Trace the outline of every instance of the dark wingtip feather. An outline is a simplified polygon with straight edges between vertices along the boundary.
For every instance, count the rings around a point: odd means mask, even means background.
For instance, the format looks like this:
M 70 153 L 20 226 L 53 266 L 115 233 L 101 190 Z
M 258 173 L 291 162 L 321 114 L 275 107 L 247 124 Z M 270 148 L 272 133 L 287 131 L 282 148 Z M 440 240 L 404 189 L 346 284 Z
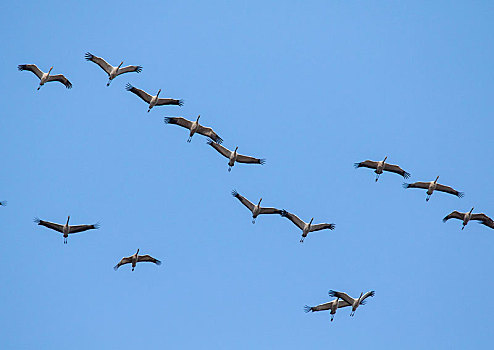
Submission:
M 360 163 L 354 163 L 354 168 L 359 168 L 360 167 Z
M 285 209 L 282 209 L 280 214 L 282 217 L 286 217 L 288 213 Z
M 335 224 L 330 224 L 330 225 L 329 229 L 332 230 L 336 229 L 335 228 Z
M 38 217 L 36 217 L 32 220 L 39 225 L 41 221 Z
M 71 89 L 72 87 L 72 83 L 68 82 L 67 83 L 66 85 L 65 85 L 67 89 Z
M 376 296 L 375 295 L 375 291 L 371 291 L 369 296 L 372 297 Z
M 118 264 L 113 267 L 113 268 L 116 272 L 118 268 L 119 268 Z
M 220 137 L 218 135 L 215 141 L 216 143 L 221 144 L 223 141 L 224 140 Z
M 93 225 L 94 229 L 98 229 L 102 226 L 101 225 L 99 222 Z
M 127 91 L 131 91 L 133 88 L 133 86 L 129 83 L 127 83 L 125 87 L 125 88 Z
M 457 197 L 461 198 L 464 197 L 465 193 L 464 195 L 464 192 L 458 192 Z
M 178 104 L 179 106 L 183 106 L 184 102 L 183 98 L 182 100 L 181 98 L 179 101 L 178 99 Z
M 208 145 L 212 146 L 214 143 L 214 141 L 212 140 L 208 140 L 207 143 Z
M 18 65 L 18 70 L 21 71 L 25 70 L 25 65 Z
M 410 178 L 411 174 L 405 171 L 403 175 L 404 178 L 406 179 Z
M 307 305 L 305 305 L 304 308 L 304 312 L 308 313 L 309 312 L 314 311 L 311 309 L 313 308 Z
M 403 188 L 407 189 L 405 188 L 409 188 L 410 184 L 406 183 L 404 183 L 402 184 Z
M 171 124 L 173 119 L 172 117 L 164 117 L 164 122 L 167 124 Z
M 232 190 L 231 192 L 232 196 L 237 197 L 239 195 L 237 191 L 236 190 Z
M 90 53 L 91 52 L 86 52 L 85 57 L 85 59 L 91 61 L 94 57 L 95 56 Z
M 163 263 L 161 261 L 156 259 L 156 262 L 154 262 L 158 265 L 161 265 Z
M 337 292 L 333 290 L 330 290 L 328 293 L 329 296 L 334 297 L 335 297 L 335 295 Z
M 134 70 L 138 73 L 140 73 L 142 70 L 142 66 L 137 66 L 136 70 Z
M 264 165 L 266 163 L 266 159 L 260 159 L 259 162 L 259 164 Z
M 446 217 L 442 219 L 443 223 L 447 222 L 448 218 Z

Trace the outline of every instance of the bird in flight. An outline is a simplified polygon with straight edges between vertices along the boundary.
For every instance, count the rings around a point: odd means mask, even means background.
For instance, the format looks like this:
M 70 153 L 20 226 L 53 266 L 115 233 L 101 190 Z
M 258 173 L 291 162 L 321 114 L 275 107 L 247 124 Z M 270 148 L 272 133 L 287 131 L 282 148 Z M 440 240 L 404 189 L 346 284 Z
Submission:
M 69 234 L 77 233 L 93 229 L 97 229 L 101 226 L 97 223 L 92 225 L 69 225 L 70 216 L 69 215 L 66 224 L 64 225 L 50 222 L 41 220 L 38 217 L 33 220 L 39 225 L 41 225 L 56 231 L 62 233 L 64 238 L 64 244 L 67 244 L 67 239 Z
M 151 262 L 157 265 L 161 265 L 161 261 L 154 258 L 149 255 L 139 255 L 139 249 L 137 249 L 137 252 L 131 256 L 122 258 L 118 264 L 114 266 L 114 270 L 116 271 L 120 266 L 127 264 L 132 264 L 132 270 L 133 272 L 138 262 Z
M 72 88 L 72 84 L 65 76 L 61 74 L 55 75 L 50 75 L 53 65 L 47 73 L 42 72 L 35 64 L 24 64 L 17 67 L 20 72 L 25 70 L 30 71 L 36 75 L 40 80 L 39 85 L 37 89 L 38 90 L 47 82 L 57 81 L 65 85 L 65 87 L 69 89 Z
M 134 72 L 140 73 L 142 71 L 142 67 L 133 65 L 122 67 L 123 61 L 118 65 L 120 66 L 115 67 L 107 63 L 103 58 L 99 57 L 87 52 L 85 55 L 85 60 L 91 61 L 95 63 L 103 69 L 107 74 L 109 78 L 107 85 L 108 87 L 112 80 L 118 76 L 125 73 Z

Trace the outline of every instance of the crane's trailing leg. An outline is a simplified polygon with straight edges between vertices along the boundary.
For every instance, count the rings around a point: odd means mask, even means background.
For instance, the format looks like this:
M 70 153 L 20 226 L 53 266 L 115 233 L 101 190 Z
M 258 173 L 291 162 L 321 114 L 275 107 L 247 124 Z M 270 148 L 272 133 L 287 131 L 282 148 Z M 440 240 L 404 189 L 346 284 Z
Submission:
M 191 141 L 191 137 L 189 137 L 187 141 L 189 144 Z
M 377 182 L 379 178 L 380 174 L 377 174 L 376 177 L 375 182 Z
M 430 199 L 430 196 L 432 195 L 427 195 L 426 200 L 427 201 L 431 200 Z
M 253 224 L 255 224 L 256 220 L 256 218 L 253 218 L 252 221 Z
M 231 165 L 228 169 L 229 172 L 231 172 Z

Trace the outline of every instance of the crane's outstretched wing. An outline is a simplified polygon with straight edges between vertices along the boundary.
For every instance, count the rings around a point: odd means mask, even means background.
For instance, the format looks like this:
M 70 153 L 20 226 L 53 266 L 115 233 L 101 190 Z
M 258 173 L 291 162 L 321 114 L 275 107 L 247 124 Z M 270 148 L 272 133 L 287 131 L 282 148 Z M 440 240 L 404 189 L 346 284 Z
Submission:
M 339 298 L 345 301 L 351 305 L 354 303 L 355 299 L 354 299 L 347 294 L 345 293 L 332 290 L 331 289 L 328 293 L 330 296 Z
M 471 220 L 475 220 L 480 221 L 479 223 L 494 229 L 494 221 L 485 214 L 483 213 L 478 213 L 476 214 L 472 214 L 471 219 Z
M 142 66 L 128 65 L 130 66 L 127 66 L 123 67 L 118 70 L 118 75 L 130 72 L 135 72 L 140 73 L 142 70 Z
M 135 94 L 141 98 L 143 100 L 149 104 L 151 102 L 152 96 L 140 89 L 134 87 L 129 83 L 127 83 L 126 86 L 126 90 L 131 92 Z
M 41 225 L 51 229 L 62 233 L 63 231 L 63 225 L 46 221 L 40 220 L 39 218 L 35 218 L 34 221 L 35 222 L 39 225 Z
M 47 80 L 47 82 L 56 81 L 60 82 L 68 89 L 72 88 L 72 84 L 64 75 L 60 74 L 56 75 L 50 75 Z
M 356 163 L 354 163 L 354 167 L 356 168 L 363 167 L 374 169 L 376 169 L 378 164 L 378 162 L 369 160 L 367 160 L 362 162 Z
M 21 71 L 27 70 L 32 72 L 40 79 L 42 78 L 43 74 L 43 73 L 36 65 L 32 64 L 24 64 L 18 66 L 18 70 Z
M 101 226 L 97 223 L 96 224 L 90 225 L 78 225 L 70 226 L 69 234 L 70 233 L 76 233 L 85 231 L 93 229 L 97 229 Z
M 223 139 L 213 131 L 213 129 L 209 127 L 205 127 L 201 125 L 199 125 L 197 130 L 197 134 L 198 133 L 204 136 L 208 137 L 217 143 L 220 144 L 223 142 Z
M 400 175 L 407 179 L 410 177 L 410 173 L 407 172 L 397 165 L 389 164 L 385 163 L 384 166 L 384 170 L 387 171 L 395 173 Z
M 132 262 L 132 256 L 128 256 L 130 257 L 125 257 L 121 259 L 121 260 L 118 264 L 114 266 L 114 269 L 115 271 L 121 266 Z
M 170 98 L 159 98 L 156 104 L 157 106 L 164 105 L 175 105 L 182 106 L 183 104 L 183 100 L 174 99 Z
M 239 154 L 238 153 L 236 161 L 240 163 L 244 163 L 259 164 L 265 164 L 266 160 L 264 159 L 260 159 L 252 157 Z
M 457 211 L 453 211 L 445 217 L 443 218 L 443 222 L 445 222 L 452 218 L 462 220 L 464 219 L 464 213 L 461 213 Z
M 310 230 L 310 232 L 312 232 L 327 229 L 334 230 L 335 226 L 334 224 L 330 223 L 321 223 L 319 224 L 311 225 Z
M 298 227 L 302 230 L 303 230 L 305 226 L 305 222 L 303 221 L 294 214 L 286 211 L 287 210 L 282 210 L 281 216 L 287 218 L 292 222 Z
M 403 183 L 403 187 L 406 188 L 415 188 L 428 189 L 430 184 L 429 182 L 417 182 L 413 183 Z
M 241 195 L 235 190 L 234 190 L 231 192 L 234 197 L 235 197 L 246 207 L 252 212 L 254 208 L 254 204 L 247 199 Z
M 260 214 L 282 214 L 282 210 L 276 208 L 266 207 L 261 207 L 260 210 Z
M 304 307 L 304 311 L 307 312 L 314 312 L 319 311 L 330 310 L 332 305 L 336 300 L 335 298 L 335 300 L 315 306 L 311 307 L 307 305 Z M 338 308 L 341 308 L 350 306 L 350 304 L 343 300 L 338 300 Z
M 361 306 L 362 305 L 365 305 L 366 301 L 364 300 L 367 299 L 369 297 L 373 297 L 375 295 L 375 291 L 370 291 L 366 293 L 365 293 L 362 297 L 360 301 Z
M 140 262 L 151 262 L 156 264 L 157 265 L 161 265 L 161 261 L 152 257 L 149 255 L 138 255 L 137 261 Z
M 212 141 L 213 140 L 209 140 L 208 139 L 207 144 L 211 146 L 215 149 L 226 158 L 230 158 L 232 152 L 221 145 L 217 143 Z
M 182 117 L 166 117 L 165 116 L 164 121 L 166 124 L 173 124 L 178 125 L 182 127 L 186 128 L 190 130 L 192 126 L 193 122 L 186 119 Z
M 437 184 L 436 186 L 436 190 L 452 194 L 460 198 L 464 196 L 464 193 L 462 192 L 457 191 L 451 187 L 440 184 Z
M 114 67 L 107 63 L 103 58 L 95 56 L 88 52 L 85 55 L 85 59 L 93 62 L 100 66 L 109 76 L 111 72 Z

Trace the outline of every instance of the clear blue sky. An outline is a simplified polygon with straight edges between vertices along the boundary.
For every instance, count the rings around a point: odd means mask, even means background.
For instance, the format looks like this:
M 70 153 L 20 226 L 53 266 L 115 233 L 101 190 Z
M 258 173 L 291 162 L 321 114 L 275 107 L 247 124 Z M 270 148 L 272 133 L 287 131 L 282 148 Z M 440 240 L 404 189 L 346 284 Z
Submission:
M 494 231 L 472 222 L 463 232 L 459 221 L 444 223 L 440 220 L 452 210 L 467 211 L 472 207 L 494 216 L 492 197 L 493 121 L 494 4 L 489 1 L 378 1 L 292 1 L 288 2 L 244 1 L 123 1 L 117 2 L 15 1 L 1 3 L 1 39 L 0 200 L 8 200 L 8 206 L 0 209 L 1 282 L 0 345 L 1 349 L 178 348 L 242 349 L 485 348 L 492 346 Z M 226 161 L 197 134 L 188 145 L 186 130 L 163 123 L 163 116 L 183 116 L 193 119 L 201 113 L 201 123 L 214 127 L 228 147 L 268 160 L 265 166 L 238 165 L 228 174 Z M 353 163 L 367 159 L 379 160 L 385 157 L 412 173 L 412 181 L 431 181 L 439 174 L 441 182 L 466 192 L 464 199 L 436 192 L 427 204 L 424 191 L 402 189 L 402 177 L 385 173 L 376 184 L 371 169 L 353 169 Z M 289 221 L 277 216 L 260 217 L 253 226 L 248 210 L 229 194 L 233 188 L 253 201 L 290 210 L 305 220 L 336 223 L 336 230 L 313 233 L 300 245 L 300 233 Z M 351 318 L 348 309 L 340 309 L 330 324 L 328 312 L 305 314 L 302 307 L 329 301 L 328 289 L 342 290 L 354 295 L 373 289 L 377 294 Z M 120 76 L 107 89 L 105 72 L 83 58 L 86 50 L 111 62 L 143 65 L 143 73 Z M 61 235 L 32 223 L 33 217 L 63 223 L 69 214 L 73 224 L 101 222 L 101 229 L 71 236 L 65 246 Z M 66 75 L 74 85 L 71 91 L 53 82 L 36 91 L 37 80 L 30 72 L 18 72 L 16 66 L 25 62 Z M 123 88 L 127 82 L 154 94 L 161 87 L 161 96 L 185 99 L 185 106 L 156 107 L 148 114 L 146 104 Z M 143 263 L 132 273 L 128 266 L 114 273 L 112 266 L 138 248 L 164 261 L 161 267 Z

